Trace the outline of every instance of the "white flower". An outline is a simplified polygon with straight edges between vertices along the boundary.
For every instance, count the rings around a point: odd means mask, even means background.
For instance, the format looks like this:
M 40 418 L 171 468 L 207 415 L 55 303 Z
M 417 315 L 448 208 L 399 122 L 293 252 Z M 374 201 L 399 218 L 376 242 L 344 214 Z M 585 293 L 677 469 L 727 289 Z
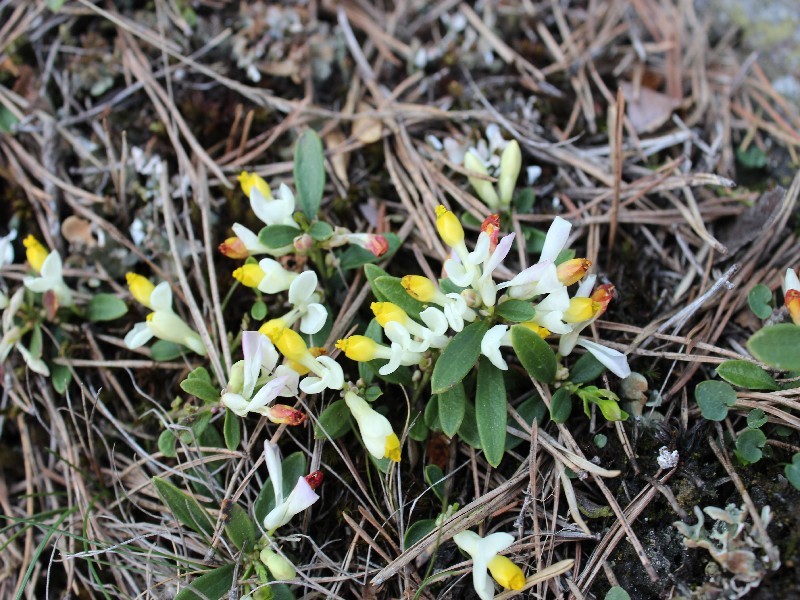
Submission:
M 481 341 L 481 354 L 487 357 L 494 366 L 501 370 L 507 370 L 508 366 L 506 362 L 502 357 L 500 350 L 501 346 L 510 344 L 508 333 L 510 328 L 506 325 L 498 324 L 489 329 L 483 337 Z
M 257 287 L 258 290 L 269 294 L 279 293 L 288 290 L 294 280 L 298 277 L 297 273 L 285 269 L 279 262 L 269 258 L 264 258 L 259 261 L 258 265 L 263 272 L 263 276 Z
M 578 340 L 580 332 L 592 322 L 596 317 L 590 319 L 579 323 L 573 324 L 571 331 L 569 333 L 562 335 L 559 341 L 559 353 L 563 356 L 568 356 L 572 351 Z M 579 286 L 574 296 L 575 298 L 584 297 L 589 297 L 596 281 L 596 275 L 593 274 L 586 277 Z
M 16 349 L 31 370 L 44 376 L 50 376 L 49 368 L 39 356 L 34 356 L 21 342 L 22 336 L 27 332 L 15 324 L 14 318 L 21 306 L 24 298 L 24 288 L 19 288 L 10 299 L 2 317 L 2 338 L 0 338 L 0 365 L 5 362 L 12 349 Z
M 442 305 L 442 310 L 446 318 L 451 329 L 457 332 L 463 331 L 465 321 L 470 322 L 474 321 L 477 315 L 472 309 L 467 306 L 466 301 L 459 293 L 447 293 Z M 439 298 L 435 302 L 439 304 Z
M 407 328 L 395 321 L 391 321 L 385 325 L 384 330 L 387 337 L 391 342 L 391 346 L 388 348 L 389 352 L 379 356 L 379 358 L 387 358 L 389 362 L 377 371 L 382 375 L 387 375 L 392 373 L 400 366 L 410 366 L 418 364 L 422 358 L 422 353 L 418 351 L 414 351 L 413 348 L 418 347 L 411 339 L 410 333 Z M 385 348 L 382 345 L 377 348 Z
M 319 332 L 325 324 L 328 316 L 327 310 L 318 301 L 320 295 L 316 292 L 318 280 L 315 271 L 304 271 L 295 278 L 289 287 L 288 296 L 289 301 L 293 306 L 293 310 L 283 318 L 289 323 L 293 323 L 297 317 L 300 317 L 300 331 L 307 334 L 313 334 Z
M 287 498 L 283 499 L 283 489 L 281 457 L 278 447 L 266 440 L 264 447 L 264 454 L 275 498 L 275 508 L 266 516 L 263 525 L 269 536 L 277 529 L 287 523 L 297 514 L 307 509 L 317 501 L 319 497 L 305 477 L 299 477 L 297 483 Z
M 221 403 L 242 418 L 252 411 L 270 417 L 270 404 L 279 396 L 288 397 L 296 395 L 299 376 L 293 369 L 283 365 L 276 367 L 278 353 L 267 337 L 255 331 L 245 331 L 242 335 L 243 361 L 235 364 L 232 370 L 237 373 L 240 369 L 243 380 L 239 391 L 233 377 L 228 386 L 228 390 L 221 397 Z M 263 370 L 269 379 L 254 396 L 254 391 Z
M 172 311 L 172 294 L 169 283 L 165 281 L 155 286 L 149 297 L 149 307 L 154 311 L 147 315 L 146 321 L 135 324 L 132 330 L 125 336 L 124 341 L 128 348 L 133 349 L 140 347 L 154 337 L 185 346 L 200 355 L 205 355 L 207 351 L 198 333 L 193 330 L 177 315 Z
M 286 225 L 300 229 L 299 225 L 294 221 L 293 216 L 295 209 L 295 198 L 290 188 L 285 184 L 281 184 L 276 198 L 269 199 L 264 196 L 257 186 L 253 185 L 250 190 L 250 197 L 251 207 L 258 218 L 267 225 Z
M 550 293 L 541 301 L 536 306 L 536 313 L 532 321 L 554 333 L 561 334 L 569 334 L 572 330 L 572 326 L 563 321 L 564 312 L 568 310 L 570 306 L 570 299 L 568 293 L 567 288 L 562 285 L 562 287 Z
M 491 572 L 492 577 L 506 589 L 521 590 L 525 583 L 525 577 L 521 569 L 507 558 L 498 554 L 513 544 L 515 538 L 507 533 L 494 533 L 482 538 L 473 531 L 465 530 L 453 536 L 453 540 L 459 548 L 468 554 L 473 559 L 473 585 L 479 597 L 483 600 L 492 600 L 494 596 L 494 586 L 487 573 Z
M 344 376 L 341 366 L 334 360 L 327 356 L 318 356 L 309 367 L 315 375 L 306 377 L 300 382 L 299 386 L 302 391 L 307 394 L 314 394 L 321 393 L 324 389 L 339 390 L 344 386 Z
M 378 459 L 387 457 L 397 463 L 400 459 L 400 447 L 399 440 L 386 417 L 376 411 L 362 398 L 353 392 L 349 390 L 345 395 L 345 401 L 357 423 L 365 446 L 372 456 Z
M 631 370 L 627 362 L 625 355 L 618 351 L 586 339 L 580 338 L 576 344 L 583 347 L 591 353 L 599 362 L 605 366 L 616 375 L 621 378 L 627 377 L 631 374 Z
M 522 271 L 510 281 L 499 284 L 498 289 L 510 288 L 509 295 L 515 298 L 530 298 L 537 295 L 553 292 L 564 286 L 558 278 L 555 260 L 566 244 L 571 230 L 571 223 L 560 217 L 556 217 L 548 230 L 540 258 L 536 264 Z
M 450 339 L 446 334 L 448 327 L 448 322 L 444 313 L 440 310 L 434 307 L 429 307 L 420 312 L 420 319 L 425 323 L 425 328 L 409 318 L 406 327 L 413 336 L 419 339 L 411 347 L 412 350 L 419 352 L 424 352 L 429 348 L 443 348 L 449 343 Z
M 24 285 L 33 292 L 42 293 L 53 290 L 60 305 L 64 306 L 68 306 L 72 305 L 72 294 L 70 289 L 66 285 L 63 279 L 63 269 L 61 256 L 58 251 L 52 250 L 47 256 L 42 264 L 38 277 L 26 277 L 23 281 Z

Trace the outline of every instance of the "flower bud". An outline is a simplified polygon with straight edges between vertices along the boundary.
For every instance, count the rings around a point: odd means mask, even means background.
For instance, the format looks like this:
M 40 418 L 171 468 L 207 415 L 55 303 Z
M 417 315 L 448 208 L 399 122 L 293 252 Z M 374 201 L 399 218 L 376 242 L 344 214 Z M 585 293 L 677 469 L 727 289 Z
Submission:
M 469 182 L 475 190 L 477 194 L 487 205 L 490 209 L 495 210 L 499 207 L 500 200 L 491 181 L 474 177 L 468 177 Z M 488 176 L 488 172 L 480 158 L 470 151 L 464 156 L 464 168 L 482 175 Z
M 306 414 L 301 411 L 287 405 L 279 404 L 273 404 L 269 409 L 268 419 L 273 423 L 278 424 L 285 424 L 291 426 L 297 426 L 302 424 L 307 419 Z
M 599 304 L 590 298 L 581 297 L 571 298 L 569 308 L 563 314 L 563 320 L 567 323 L 579 323 L 591 319 L 599 308 Z
M 218 246 L 218 250 L 226 257 L 234 259 L 244 259 L 248 257 L 249 253 L 242 240 L 237 237 L 230 237 Z
M 795 325 L 800 325 L 800 290 L 792 289 L 788 289 L 785 295 L 785 304 Z
M 559 281 L 566 286 L 572 285 L 581 279 L 586 273 L 592 264 L 588 259 L 582 258 L 575 258 L 561 263 L 557 268 L 557 276 Z
M 305 478 L 310 487 L 315 490 L 321 486 L 323 482 L 324 478 L 324 474 L 321 470 L 317 470 L 305 476 Z
M 404 311 L 398 306 L 390 302 L 373 302 L 370 307 L 378 323 L 383 327 L 388 323 L 393 321 L 404 325 L 408 322 L 408 317 Z
M 501 205 L 505 207 L 509 207 L 511 202 L 516 184 L 521 168 L 522 157 L 519 145 L 516 140 L 512 140 L 505 148 L 501 156 L 498 186 Z
M 258 264 L 246 264 L 234 270 L 232 274 L 234 278 L 241 282 L 244 286 L 251 288 L 257 288 L 265 276 L 265 273 Z
M 483 222 L 480 231 L 489 234 L 490 242 L 489 251 L 493 252 L 497 245 L 500 226 L 499 215 L 495 213 L 488 216 Z
M 293 245 L 296 251 L 297 252 L 304 255 L 314 246 L 314 241 L 311 235 L 306 233 L 294 238 Z
M 243 171 L 238 177 L 242 190 L 248 198 L 254 185 L 267 201 L 273 198 L 270 187 L 263 178 L 256 174 Z
M 446 245 L 452 247 L 461 245 L 464 241 L 464 231 L 461 223 L 454 213 L 446 208 L 442 205 L 438 205 L 436 209 L 436 226 L 439 234 Z
M 595 289 L 591 295 L 590 298 L 599 305 L 595 313 L 595 317 L 601 316 L 606 310 L 610 302 L 614 296 L 614 286 L 611 284 L 602 284 Z
M 264 548 L 260 553 L 259 557 L 261 561 L 267 568 L 274 579 L 279 580 L 289 580 L 294 579 L 296 575 L 296 571 L 293 564 L 287 559 L 268 548 Z
M 488 568 L 493 578 L 505 589 L 520 590 L 524 587 L 526 579 L 520 567 L 504 556 L 497 555 L 488 562 Z
M 23 244 L 26 249 L 26 257 L 32 269 L 38 274 L 41 272 L 42 266 L 49 253 L 45 247 L 32 235 L 28 235 L 23 241 Z
M 147 308 L 152 308 L 150 302 L 150 297 L 155 287 L 147 278 L 132 272 L 128 272 L 126 275 L 126 281 L 130 291 L 135 300 Z
M 364 362 L 372 360 L 376 357 L 378 349 L 378 344 L 372 339 L 362 335 L 354 335 L 345 339 L 341 339 L 336 342 L 336 348 L 342 350 L 349 359 L 359 362 Z

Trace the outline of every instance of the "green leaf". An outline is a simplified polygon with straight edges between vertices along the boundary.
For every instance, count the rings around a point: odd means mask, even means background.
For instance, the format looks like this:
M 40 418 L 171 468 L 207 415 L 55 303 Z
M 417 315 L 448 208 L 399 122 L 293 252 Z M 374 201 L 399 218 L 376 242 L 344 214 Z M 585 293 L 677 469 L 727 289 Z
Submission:
M 414 419 L 412 419 L 413 424 L 408 431 L 408 436 L 412 439 L 418 442 L 422 442 L 426 440 L 430 431 L 425 423 L 424 415 L 418 412 L 418 416 Z
M 747 423 L 749 428 L 754 429 L 760 428 L 768 422 L 768 419 L 765 412 L 761 409 L 755 409 L 749 412 L 747 418 Z
M 241 439 L 241 426 L 239 417 L 232 410 L 226 410 L 223 429 L 225 444 L 228 450 L 234 451 L 239 446 Z
M 734 405 L 736 401 L 736 393 L 732 387 L 727 383 L 720 381 L 704 381 L 697 385 L 695 389 L 695 398 L 701 411 L 703 417 L 708 420 L 715 421 L 722 421 L 727 417 L 728 408 Z
M 492 466 L 497 467 L 502 460 L 505 452 L 506 426 L 507 420 L 507 403 L 505 385 L 502 372 L 488 360 L 481 360 L 478 369 L 476 393 L 476 422 L 479 435 L 486 459 Z
M 786 323 L 766 327 L 755 333 L 747 343 L 747 347 L 756 358 L 771 366 L 781 370 L 800 370 L 800 326 Z
M 768 318 L 772 313 L 772 308 L 771 304 L 773 299 L 773 295 L 770 289 L 763 284 L 758 284 L 752 288 L 748 294 L 748 304 L 752 312 L 758 317 L 762 319 Z
M 456 285 L 449 278 L 444 278 L 439 280 L 439 286 L 441 291 L 446 294 L 453 293 L 460 294 L 465 288 Z
M 256 321 L 260 321 L 264 320 L 268 312 L 266 303 L 261 300 L 257 300 L 252 306 L 250 312 L 252 318 Z
M 556 423 L 564 423 L 570 416 L 572 409 L 572 393 L 565 387 L 560 387 L 552 396 L 550 406 L 550 418 Z
M 182 430 L 178 432 L 179 439 L 185 444 L 192 444 L 196 441 L 202 443 L 200 439 L 203 433 L 207 430 L 213 415 L 210 410 L 202 410 L 185 417 L 181 420 L 181 424 L 190 428 L 187 430 Z
M 288 455 L 283 461 L 281 466 L 282 472 L 282 489 L 284 498 L 288 497 L 292 490 L 296 485 L 299 478 L 307 474 L 307 466 L 305 454 L 300 451 Z M 253 513 L 256 520 L 260 523 L 262 523 L 271 510 L 275 508 L 276 502 L 272 482 L 268 477 L 262 487 L 253 505 Z
M 500 317 L 508 321 L 517 322 L 523 322 L 532 320 L 536 313 L 536 311 L 532 303 L 523 300 L 511 299 L 497 305 L 495 315 Z
M 293 244 L 294 239 L 303 234 L 300 229 L 287 225 L 270 225 L 262 228 L 257 236 L 260 243 L 269 248 L 276 249 L 285 247 Z
M 431 379 L 432 394 L 440 394 L 448 390 L 463 380 L 472 369 L 480 355 L 480 343 L 488 328 L 488 321 L 477 321 L 468 325 L 454 336 L 439 356 L 434 367 Z
M 245 510 L 237 504 L 230 504 L 223 509 L 226 534 L 236 547 L 242 550 L 252 549 L 258 540 L 260 535 L 253 521 Z
M 377 278 L 382 277 L 390 277 L 390 275 L 383 269 L 373 264 L 364 264 L 364 272 L 374 295 L 377 301 L 387 301 L 387 299 L 379 290 L 376 283 Z
M 176 456 L 176 445 L 177 439 L 171 430 L 163 430 L 159 437 L 157 443 L 159 451 L 166 457 L 172 458 Z
M 349 270 L 360 267 L 367 264 L 386 260 L 392 256 L 399 248 L 401 243 L 399 238 L 396 234 L 390 233 L 382 234 L 386 239 L 388 243 L 388 250 L 382 256 L 377 256 L 368 250 L 360 246 L 355 245 L 351 245 L 339 255 L 339 265 L 344 270 Z
M 554 380 L 557 367 L 557 361 L 554 353 L 547 342 L 531 330 L 523 326 L 516 325 L 511 328 L 511 339 L 513 348 L 522 365 L 531 377 L 543 383 L 549 383 Z
M 180 383 L 180 386 L 184 391 L 209 403 L 217 403 L 220 398 L 220 391 L 216 386 L 212 385 L 210 377 L 206 369 L 202 367 L 198 367 L 188 374 L 187 378 Z
M 349 432 L 351 428 L 350 411 L 343 399 L 335 401 L 325 408 L 320 415 L 318 422 L 314 427 L 316 439 L 337 439 Z
M 527 214 L 532 212 L 533 207 L 536 197 L 533 188 L 527 187 L 529 188 L 523 188 L 517 191 L 513 198 L 513 204 L 516 209 L 516 212 L 522 214 Z
M 181 589 L 175 596 L 175 600 L 220 600 L 228 594 L 233 586 L 233 580 L 235 565 L 228 564 L 212 570 L 196 578 L 189 584 Z
M 0 104 L 0 132 L 7 134 L 12 134 L 16 125 L 20 122 L 9 109 L 4 105 Z
M 64 395 L 72 379 L 72 373 L 68 366 L 55 364 L 51 367 L 51 379 L 55 390 L 59 395 Z
M 393 276 L 379 276 L 374 281 L 374 286 L 385 299 L 397 305 L 413 318 L 418 318 L 425 305 L 409 295 L 403 287 L 401 283 L 401 279 Z
M 297 190 L 298 204 L 309 220 L 315 219 L 319 210 L 323 194 L 326 176 L 324 165 L 324 155 L 322 141 L 316 132 L 312 130 L 306 130 L 299 138 L 295 147 L 294 162 L 294 179 Z
M 93 296 L 88 305 L 86 314 L 89 320 L 94 322 L 114 320 L 126 314 L 128 310 L 126 303 L 115 295 L 111 294 L 101 293 Z
M 766 153 L 755 145 L 750 145 L 745 151 L 740 147 L 736 149 L 736 159 L 744 167 L 752 169 L 761 169 L 767 165 L 767 157 Z
M 424 422 L 429 429 L 435 431 L 441 431 L 441 423 L 439 417 L 439 410 L 438 406 L 439 402 L 439 396 L 434 394 L 424 409 Z
M 163 340 L 157 340 L 150 348 L 151 358 L 155 361 L 160 362 L 164 362 L 176 359 L 182 355 L 184 351 L 183 347 L 177 344 Z
M 470 446 L 478 450 L 482 449 L 480 438 L 477 427 L 476 418 L 476 412 L 474 404 L 470 401 L 466 402 L 464 418 L 459 429 L 459 438 Z
M 316 221 L 308 228 L 308 233 L 315 241 L 323 241 L 329 239 L 333 235 L 334 231 L 332 227 L 328 223 L 321 221 Z
M 432 490 L 440 502 L 444 502 L 445 491 L 444 478 L 444 474 L 440 467 L 436 465 L 427 465 L 424 469 L 424 480 Z
M 754 463 L 759 461 L 763 456 L 762 449 L 766 443 L 767 439 L 764 433 L 759 429 L 748 429 L 739 434 L 736 440 L 736 455 L 746 463 Z
M 608 439 L 604 434 L 596 434 L 593 439 L 596 446 L 600 449 L 604 448 L 607 445 Z
M 757 365 L 748 361 L 742 360 L 727 360 L 719 365 L 716 370 L 717 374 L 726 381 L 732 384 L 746 389 L 757 390 L 779 390 L 780 388 L 773 378 L 764 369 Z
M 800 490 L 800 452 L 793 455 L 791 464 L 784 465 L 784 474 L 789 481 L 796 489 Z
M 570 371 L 569 377 L 569 381 L 575 384 L 583 384 L 591 382 L 601 376 L 606 369 L 593 355 L 587 352 L 578 359 Z
M 152 481 L 160 497 L 178 520 L 187 527 L 199 533 L 209 536 L 213 534 L 215 523 L 207 511 L 199 504 L 195 498 L 185 493 L 169 482 L 159 477 L 153 477 Z
M 436 522 L 432 518 L 413 522 L 406 531 L 403 542 L 403 547 L 405 551 L 417 542 L 426 536 L 432 531 L 436 529 Z
M 452 438 L 458 431 L 464 416 L 466 400 L 466 396 L 463 385 L 459 383 L 438 396 L 439 420 L 443 431 L 448 437 Z
M 604 600 L 631 600 L 630 596 L 622 587 L 618 586 L 613 586 L 607 593 Z

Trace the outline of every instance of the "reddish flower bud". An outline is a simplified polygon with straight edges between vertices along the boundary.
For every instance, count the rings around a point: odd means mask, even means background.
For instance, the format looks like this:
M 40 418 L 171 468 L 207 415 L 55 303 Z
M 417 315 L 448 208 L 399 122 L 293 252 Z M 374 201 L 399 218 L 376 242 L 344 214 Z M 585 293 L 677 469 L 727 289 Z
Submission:
M 237 237 L 230 237 L 220 244 L 218 248 L 220 252 L 228 258 L 239 259 L 245 259 L 250 255 L 243 242 Z
M 785 304 L 795 325 L 800 325 L 800 290 L 792 289 L 788 289 L 785 295 Z
M 498 240 L 498 236 L 500 229 L 500 222 L 498 214 L 490 214 L 483 222 L 481 226 L 481 232 L 484 232 L 488 234 L 490 238 L 490 253 L 495 250 Z
M 302 424 L 306 419 L 306 414 L 289 406 L 280 404 L 276 404 L 270 407 L 268 418 L 271 422 L 278 424 L 286 424 L 290 426 L 297 426 Z
M 591 295 L 590 298 L 600 306 L 595 314 L 596 318 L 603 314 L 606 310 L 610 302 L 614 296 L 614 286 L 611 284 L 602 284 L 595 289 Z
M 311 473 L 305 477 L 306 481 L 312 489 L 316 489 L 322 485 L 324 477 L 324 473 L 320 470 L 318 470 Z
M 386 253 L 389 249 L 389 244 L 386 238 L 382 235 L 376 233 L 368 242 L 366 248 L 371 252 L 377 257 L 379 257 Z

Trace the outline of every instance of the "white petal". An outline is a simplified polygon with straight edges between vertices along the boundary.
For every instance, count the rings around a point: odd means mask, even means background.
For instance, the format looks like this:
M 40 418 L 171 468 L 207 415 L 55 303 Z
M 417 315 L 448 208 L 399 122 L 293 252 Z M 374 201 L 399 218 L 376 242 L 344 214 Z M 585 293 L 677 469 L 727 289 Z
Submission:
M 556 310 L 562 312 L 568 310 L 570 306 L 570 298 L 566 287 L 562 286 L 561 288 L 549 294 L 541 301 L 537 304 L 536 309 L 543 311 L 552 311 Z
M 540 280 L 535 285 L 533 291 L 533 295 L 547 294 L 556 291 L 565 287 L 558 278 L 557 273 L 557 267 L 552 263 L 548 263 Z
M 266 440 L 264 444 L 264 455 L 275 497 L 276 505 L 283 503 L 283 496 L 281 454 L 278 446 Z
M 434 307 L 428 307 L 420 313 L 420 317 L 424 324 L 436 335 L 442 335 L 446 333 L 448 326 L 447 319 L 442 311 Z
M 471 285 L 474 275 L 474 269 L 465 269 L 463 265 L 456 259 L 446 259 L 444 265 L 444 269 L 447 276 L 454 284 L 460 287 L 467 287 Z
M 328 317 L 328 313 L 324 306 L 318 303 L 312 303 L 307 305 L 305 313 L 300 322 L 300 331 L 309 335 L 319 332 L 324 326 Z
M 502 532 L 496 532 L 481 539 L 480 543 L 478 544 L 479 552 L 478 556 L 484 558 L 487 563 L 498 554 L 512 545 L 515 538 L 510 534 Z
M 242 395 L 248 399 L 252 397 L 253 391 L 260 374 L 262 358 L 262 347 L 261 342 L 262 334 L 257 331 L 244 331 L 242 335 L 242 342 L 244 369 L 244 380 L 242 390 Z
M 261 359 L 261 365 L 264 371 L 270 373 L 274 370 L 279 358 L 279 354 L 270 340 L 264 335 L 260 333 Z
M 489 234 L 485 232 L 480 232 L 474 251 L 468 254 L 470 264 L 476 265 L 481 264 L 489 257 L 489 249 L 491 241 Z
M 483 600 L 493 600 L 495 589 L 493 581 L 488 575 L 488 563 L 482 560 L 473 560 L 473 585 L 478 596 Z
M 471 530 L 464 530 L 454 535 L 452 539 L 456 543 L 458 547 L 466 553 L 472 558 L 478 555 L 478 545 L 482 539 L 478 534 Z
M 281 391 L 285 389 L 286 381 L 281 377 L 276 377 L 265 384 L 253 398 L 248 407 L 248 411 L 266 414 L 261 410 L 268 406 L 280 395 Z
M 150 305 L 153 311 L 167 311 L 172 312 L 172 294 L 170 286 L 168 282 L 164 281 L 155 286 L 150 296 Z
M 791 269 L 787 269 L 784 282 L 783 288 L 784 296 L 788 290 L 796 290 L 800 291 L 800 281 L 796 272 Z
M 302 273 L 296 277 L 289 287 L 288 300 L 292 305 L 297 306 L 307 303 L 316 290 L 318 282 L 317 274 L 313 271 L 309 270 Z
M 248 401 L 239 394 L 229 393 L 224 393 L 221 398 L 221 403 L 233 412 L 240 417 L 245 417 L 248 412 Z
M 484 266 L 484 276 L 489 275 L 499 266 L 509 253 L 512 244 L 515 237 L 515 233 L 510 233 L 502 238 L 498 243 L 495 249 Z
M 402 361 L 402 350 L 396 351 L 398 352 L 393 352 L 388 362 L 384 365 L 378 369 L 379 374 L 385 376 L 390 374 L 397 370 L 401 365 Z
M 297 395 L 299 379 L 299 374 L 293 369 L 285 365 L 279 365 L 275 370 L 274 376 L 284 378 L 284 386 L 279 394 L 280 397 L 293 397 Z
M 560 335 L 558 351 L 562 356 L 568 356 L 573 350 L 579 338 L 579 334 L 582 327 L 579 325 L 574 327 L 571 333 Z
M 588 276 L 582 281 L 577 290 L 574 297 L 589 297 L 594 287 L 595 282 L 598 277 L 594 274 Z
M 585 348 L 600 362 L 616 375 L 621 378 L 625 378 L 631 374 L 630 368 L 627 362 L 626 356 L 618 351 L 582 338 L 576 344 Z
M 242 242 L 247 250 L 252 254 L 261 254 L 265 253 L 272 254 L 274 250 L 260 243 L 258 235 L 246 227 L 236 222 L 232 227 L 233 230 L 238 239 Z
M 288 290 L 292 282 L 298 275 L 285 269 L 279 262 L 269 258 L 264 258 L 259 261 L 259 266 L 265 274 L 262 280 L 257 287 L 261 291 L 265 293 L 272 294 L 282 292 Z
M 38 357 L 34 357 L 22 344 L 17 344 L 16 348 L 22 356 L 28 367 L 35 372 L 44 376 L 50 376 L 50 371 L 46 364 Z
M 560 311 L 549 311 L 547 312 L 537 313 L 533 321 L 556 334 L 562 335 L 570 333 L 573 329 L 570 325 L 563 322 L 563 313 Z
M 368 451 L 376 458 L 384 458 L 386 450 L 386 438 L 394 433 L 388 419 L 373 409 L 363 398 L 352 392 L 347 392 L 344 399 L 353 416 L 356 420 L 364 443 Z
M 391 321 L 384 326 L 384 331 L 388 339 L 397 344 L 402 348 L 407 348 L 407 347 L 411 340 L 409 331 L 401 324 L 395 321 Z
M 548 262 L 541 262 L 526 268 L 509 281 L 498 284 L 498 289 L 503 289 L 507 287 L 514 287 L 529 284 L 539 280 L 543 275 L 545 270 L 550 263 Z
M 571 230 L 572 225 L 564 219 L 556 216 L 548 231 L 545 240 L 540 258 L 540 262 L 547 261 L 554 261 L 566 244 Z
M 313 505 L 320 498 L 313 489 L 312 489 L 304 477 L 300 477 L 296 485 L 286 500 L 278 504 L 267 516 L 264 521 L 264 528 L 269 532 L 274 530 L 284 525 L 290 521 L 292 517 Z
M 299 382 L 299 389 L 303 392 L 309 395 L 318 394 L 325 390 L 327 386 L 323 378 L 309 375 Z
M 327 374 L 324 379 L 327 387 L 333 390 L 340 390 L 344 385 L 344 377 L 342 368 L 335 360 L 327 356 L 319 356 L 316 360 L 324 365 L 327 371 Z
M 267 205 L 272 201 L 266 198 L 257 188 L 257 186 L 253 185 L 250 192 L 250 202 L 252 210 L 261 221 L 268 225 L 274 224 L 270 217 L 270 212 Z
M 135 324 L 132 330 L 127 333 L 124 339 L 125 345 L 130 349 L 134 349 L 142 346 L 148 342 L 153 336 L 153 334 L 145 321 Z
M 23 281 L 24 286 L 30 290 L 37 293 L 43 293 L 52 290 L 58 282 L 57 280 L 50 279 L 42 277 L 25 277 Z
M 42 264 L 40 274 L 42 278 L 56 280 L 60 281 L 62 278 L 62 261 L 58 251 L 52 250 L 47 256 Z
M 481 341 L 481 353 L 489 359 L 495 367 L 501 370 L 507 370 L 508 366 L 506 362 L 502 357 L 500 350 L 500 343 L 509 328 L 508 326 L 499 324 L 492 327 L 483 337 Z

